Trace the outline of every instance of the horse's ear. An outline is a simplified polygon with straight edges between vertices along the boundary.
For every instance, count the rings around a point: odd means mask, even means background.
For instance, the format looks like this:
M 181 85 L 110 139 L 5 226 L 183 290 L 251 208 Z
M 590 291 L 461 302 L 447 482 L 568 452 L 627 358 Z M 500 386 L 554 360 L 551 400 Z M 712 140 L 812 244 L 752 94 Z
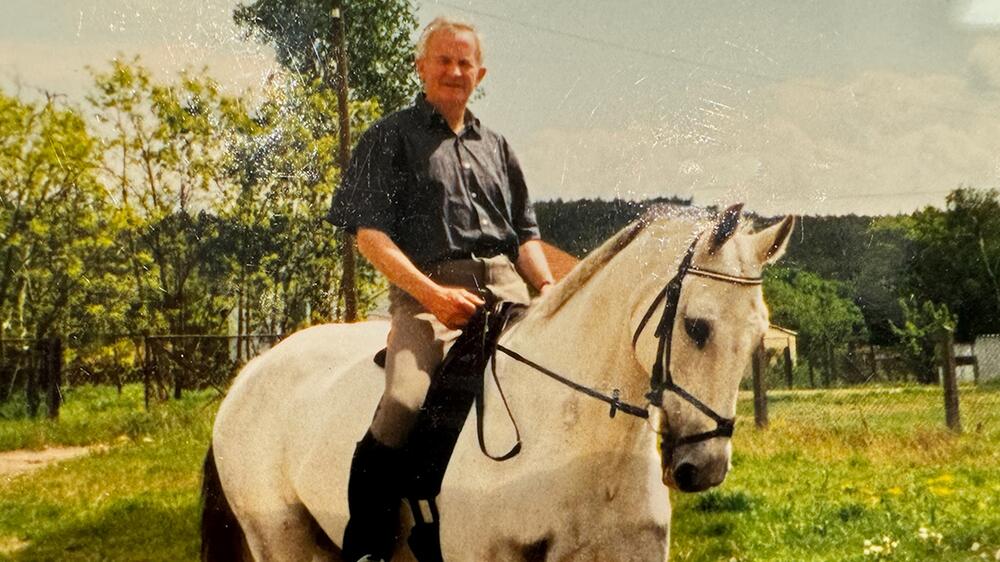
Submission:
M 744 205 L 742 202 L 729 207 L 722 213 L 718 223 L 714 226 L 712 239 L 710 249 L 713 253 L 732 237 L 738 227 L 740 215 Z
M 757 259 L 762 265 L 766 263 L 774 263 L 784 254 L 789 240 L 789 236 L 794 228 L 795 220 L 794 215 L 788 215 L 778 223 L 767 228 L 753 235 L 754 239 L 753 242 Z

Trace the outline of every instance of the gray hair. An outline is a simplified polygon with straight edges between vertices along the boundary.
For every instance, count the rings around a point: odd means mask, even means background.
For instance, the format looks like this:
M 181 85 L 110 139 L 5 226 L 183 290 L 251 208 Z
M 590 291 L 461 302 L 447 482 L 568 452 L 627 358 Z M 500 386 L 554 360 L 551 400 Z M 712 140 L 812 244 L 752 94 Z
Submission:
M 436 18 L 427 25 L 422 32 L 416 44 L 415 53 L 416 60 L 420 60 L 426 56 L 428 41 L 437 32 L 446 30 L 454 32 L 461 31 L 466 31 L 470 32 L 474 35 L 476 42 L 476 60 L 477 64 L 482 65 L 483 59 L 483 50 L 481 37 L 476 27 L 470 22 L 454 18 L 441 16 Z

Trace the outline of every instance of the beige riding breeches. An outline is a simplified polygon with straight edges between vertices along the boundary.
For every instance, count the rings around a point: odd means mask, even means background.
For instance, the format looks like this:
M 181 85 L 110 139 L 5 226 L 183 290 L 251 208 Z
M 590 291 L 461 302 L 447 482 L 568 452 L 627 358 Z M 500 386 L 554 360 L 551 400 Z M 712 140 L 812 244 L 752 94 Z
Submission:
M 432 376 L 443 359 L 450 345 L 462 332 L 447 328 L 411 296 L 393 285 L 390 289 L 390 304 L 391 326 L 387 341 L 386 370 L 386 388 L 373 419 L 371 430 L 377 440 L 390 447 L 400 447 L 405 443 L 427 394 Z M 498 299 L 524 304 L 529 302 L 528 288 L 507 256 L 447 261 L 426 268 L 425 273 L 438 284 L 465 288 L 482 296 L 489 292 Z

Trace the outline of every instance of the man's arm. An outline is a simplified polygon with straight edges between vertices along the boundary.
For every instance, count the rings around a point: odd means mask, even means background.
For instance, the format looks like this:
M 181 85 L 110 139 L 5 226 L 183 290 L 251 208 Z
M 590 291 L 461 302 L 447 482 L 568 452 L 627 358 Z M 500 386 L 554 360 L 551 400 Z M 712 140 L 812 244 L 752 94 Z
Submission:
M 357 241 L 359 250 L 390 282 L 409 294 L 449 328 L 454 329 L 464 326 L 479 307 L 485 302 L 475 294 L 462 288 L 441 286 L 422 273 L 396 244 L 384 233 L 378 230 L 369 228 L 359 228 L 357 232 Z
M 548 290 L 554 282 L 554 278 L 549 267 L 542 245 L 538 239 L 530 239 L 522 243 L 519 248 L 519 253 L 517 261 L 517 266 L 519 270 L 532 286 L 542 293 Z

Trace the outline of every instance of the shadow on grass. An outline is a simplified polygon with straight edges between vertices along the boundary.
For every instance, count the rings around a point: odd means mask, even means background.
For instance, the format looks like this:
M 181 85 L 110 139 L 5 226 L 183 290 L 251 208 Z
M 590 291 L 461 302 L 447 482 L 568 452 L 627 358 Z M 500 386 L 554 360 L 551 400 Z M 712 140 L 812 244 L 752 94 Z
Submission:
M 153 499 L 133 497 L 114 501 L 97 509 L 82 512 L 68 521 L 61 521 L 55 525 L 32 533 L 25 548 L 7 555 L 4 559 L 18 562 L 43 561 L 170 561 L 198 560 L 198 507 L 187 498 L 160 497 Z

